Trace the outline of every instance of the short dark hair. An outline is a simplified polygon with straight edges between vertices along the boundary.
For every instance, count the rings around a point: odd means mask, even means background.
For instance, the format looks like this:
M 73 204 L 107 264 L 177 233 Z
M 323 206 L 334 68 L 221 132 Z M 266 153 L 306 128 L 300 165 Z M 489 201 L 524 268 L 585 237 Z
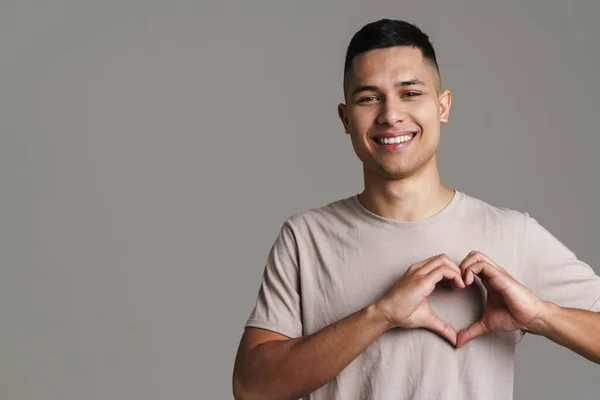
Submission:
M 405 21 L 388 19 L 381 19 L 364 26 L 353 36 L 347 49 L 345 60 L 343 88 L 345 96 L 347 88 L 349 73 L 352 67 L 352 62 L 355 57 L 360 54 L 370 50 L 388 48 L 398 46 L 409 46 L 419 48 L 425 61 L 427 62 L 434 68 L 438 75 L 438 82 L 441 86 L 441 79 L 434 49 L 429 37 L 415 25 Z M 436 89 L 440 90 L 440 86 Z

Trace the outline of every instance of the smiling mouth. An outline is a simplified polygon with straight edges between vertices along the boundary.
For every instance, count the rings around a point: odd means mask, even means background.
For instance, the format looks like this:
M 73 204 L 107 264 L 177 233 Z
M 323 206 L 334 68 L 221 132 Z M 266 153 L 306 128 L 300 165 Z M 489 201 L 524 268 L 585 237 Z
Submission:
M 392 138 L 380 137 L 371 137 L 371 140 L 376 144 L 376 148 L 383 151 L 389 152 L 393 152 L 404 151 L 404 149 L 408 148 L 418 133 L 397 136 Z
M 413 134 L 401 135 L 394 137 L 375 137 L 371 138 L 378 144 L 383 145 L 391 145 L 403 143 L 408 142 L 413 139 L 416 135 L 416 133 L 411 133 Z

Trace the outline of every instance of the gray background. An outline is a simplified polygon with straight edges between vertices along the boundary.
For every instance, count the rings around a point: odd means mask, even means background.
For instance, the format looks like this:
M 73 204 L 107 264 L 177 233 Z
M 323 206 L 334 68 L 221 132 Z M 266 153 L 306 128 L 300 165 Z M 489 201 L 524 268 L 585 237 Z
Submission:
M 337 117 L 336 106 L 342 99 L 341 83 L 344 52 L 352 34 L 366 23 L 386 16 L 417 23 L 431 37 L 438 54 L 444 87 L 454 91 L 449 123 L 443 126 L 438 162 L 445 184 L 496 205 L 529 212 L 582 259 L 600 271 L 596 254 L 600 232 L 599 138 L 597 125 L 600 2 L 594 1 L 324 1 L 44 1 L 0 1 L 0 180 L 1 185 L 0 230 L 0 399 L 231 399 L 231 371 L 244 323 L 254 304 L 267 254 L 285 217 L 362 191 L 362 168 Z M 544 338 L 529 336 L 518 346 L 515 395 L 517 399 L 593 399 L 600 390 L 599 367 Z

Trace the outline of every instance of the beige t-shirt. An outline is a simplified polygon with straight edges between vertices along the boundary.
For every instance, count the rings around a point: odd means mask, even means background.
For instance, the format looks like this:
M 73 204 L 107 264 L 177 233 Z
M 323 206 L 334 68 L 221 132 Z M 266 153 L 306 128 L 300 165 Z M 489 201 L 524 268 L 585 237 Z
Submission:
M 267 329 L 293 338 L 312 334 L 379 299 L 403 276 L 409 266 L 437 254 L 445 253 L 458 265 L 471 250 L 479 250 L 505 269 L 540 298 L 563 306 L 600 311 L 600 279 L 587 264 L 577 259 L 575 255 L 528 214 L 494 206 L 456 190 L 453 200 L 437 215 L 418 221 L 398 221 L 382 217 L 364 208 L 356 195 L 307 211 L 292 215 L 284 222 L 269 254 L 255 307 L 245 326 Z M 469 342 L 458 350 L 436 334 L 424 329 L 408 329 L 395 328 L 384 333 L 331 381 L 304 399 L 314 400 L 399 399 L 512 399 L 515 347 L 522 337 L 521 332 L 487 334 Z M 479 319 L 485 302 L 486 290 L 477 278 L 474 284 L 462 290 L 439 284 L 429 298 L 432 311 L 458 331 Z

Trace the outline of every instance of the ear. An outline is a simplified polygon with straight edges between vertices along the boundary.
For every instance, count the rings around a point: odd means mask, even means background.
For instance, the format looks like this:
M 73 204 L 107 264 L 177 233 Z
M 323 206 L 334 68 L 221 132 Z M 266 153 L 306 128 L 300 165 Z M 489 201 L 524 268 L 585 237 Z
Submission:
M 344 127 L 345 133 L 348 134 L 350 133 L 348 127 L 348 120 L 346 112 L 347 111 L 346 106 L 345 104 L 341 103 L 338 106 L 338 115 Z
M 451 105 L 451 90 L 445 90 L 439 94 L 440 116 L 440 122 L 444 123 L 448 122 L 450 109 Z

